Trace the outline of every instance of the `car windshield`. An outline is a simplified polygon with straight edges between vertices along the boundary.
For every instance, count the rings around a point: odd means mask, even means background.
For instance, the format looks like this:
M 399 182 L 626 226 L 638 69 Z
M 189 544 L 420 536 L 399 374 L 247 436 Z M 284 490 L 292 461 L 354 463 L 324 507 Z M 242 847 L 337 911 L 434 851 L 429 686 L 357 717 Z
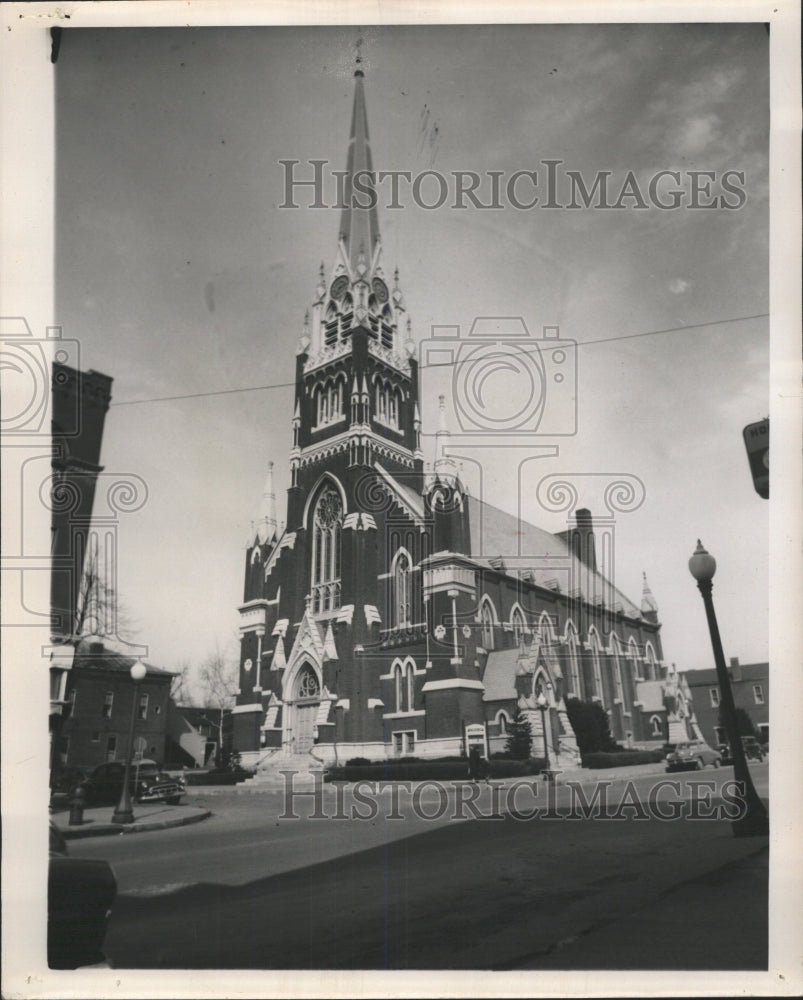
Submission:
M 153 775 L 159 773 L 159 766 L 151 762 L 138 764 L 134 765 L 136 770 L 139 775 Z

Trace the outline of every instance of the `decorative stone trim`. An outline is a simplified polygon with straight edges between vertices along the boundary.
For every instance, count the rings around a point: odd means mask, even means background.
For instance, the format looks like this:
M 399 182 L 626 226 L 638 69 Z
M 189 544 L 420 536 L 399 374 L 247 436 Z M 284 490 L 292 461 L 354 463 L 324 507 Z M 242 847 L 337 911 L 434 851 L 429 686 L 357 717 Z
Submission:
M 481 681 L 462 678 L 452 678 L 434 681 L 427 681 L 422 688 L 422 692 L 451 689 L 468 689 L 485 691 L 484 685 Z
M 232 709 L 232 714 L 242 714 L 252 712 L 262 712 L 262 707 L 261 703 L 252 703 L 250 704 L 234 706 Z
M 354 604 L 345 605 L 338 609 L 336 614 L 334 616 L 334 620 L 338 622 L 344 622 L 351 626 L 354 612 Z
M 278 635 L 283 638 L 286 634 L 289 623 L 289 619 L 284 619 L 278 620 L 271 634 L 274 636 Z
M 375 698 L 369 698 L 367 701 L 367 706 L 369 709 L 384 708 L 384 703 L 381 699 Z
M 381 624 L 381 617 L 376 606 L 370 605 L 364 605 L 364 611 L 366 622 L 369 627 L 376 623 Z

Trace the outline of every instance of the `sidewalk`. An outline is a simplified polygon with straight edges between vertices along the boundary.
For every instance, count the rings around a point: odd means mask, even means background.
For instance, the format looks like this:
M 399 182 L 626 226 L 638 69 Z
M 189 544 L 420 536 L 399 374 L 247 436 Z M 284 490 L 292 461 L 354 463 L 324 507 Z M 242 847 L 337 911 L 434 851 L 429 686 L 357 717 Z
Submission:
M 90 837 L 139 833 L 182 826 L 199 822 L 208 818 L 212 815 L 210 810 L 204 807 L 188 804 L 170 806 L 163 803 L 135 804 L 133 811 L 135 821 L 131 824 L 118 825 L 111 822 L 114 806 L 108 806 L 88 808 L 84 810 L 82 825 L 69 826 L 70 811 L 68 806 L 53 805 L 49 816 L 66 840 Z

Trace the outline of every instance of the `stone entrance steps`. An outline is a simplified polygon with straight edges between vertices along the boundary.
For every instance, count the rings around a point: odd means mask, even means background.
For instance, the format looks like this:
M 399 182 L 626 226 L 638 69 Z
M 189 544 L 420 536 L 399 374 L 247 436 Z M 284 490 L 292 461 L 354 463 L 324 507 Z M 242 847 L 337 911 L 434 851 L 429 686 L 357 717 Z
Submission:
M 280 752 L 261 762 L 256 773 L 238 785 L 238 789 L 250 791 L 275 789 L 282 790 L 288 787 L 288 782 L 292 780 L 292 788 L 299 790 L 314 790 L 316 781 L 321 782 L 325 764 L 308 754 L 284 754 Z M 291 775 L 282 772 L 293 772 Z

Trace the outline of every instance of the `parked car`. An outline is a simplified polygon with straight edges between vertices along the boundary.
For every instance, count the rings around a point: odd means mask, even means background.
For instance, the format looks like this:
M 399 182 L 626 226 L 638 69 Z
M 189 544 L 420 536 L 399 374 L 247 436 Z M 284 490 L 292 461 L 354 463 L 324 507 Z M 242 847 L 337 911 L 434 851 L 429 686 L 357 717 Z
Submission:
M 758 761 L 763 761 L 765 753 L 764 749 L 755 737 L 742 736 L 742 742 L 746 759 L 754 759 Z M 723 743 L 719 748 L 723 763 L 728 764 L 734 763 L 729 744 Z
M 701 770 L 707 763 L 719 768 L 721 761 L 721 755 L 702 740 L 695 740 L 676 744 L 673 750 L 668 753 L 666 759 L 666 770 L 670 772 L 679 770 L 692 769 Z
M 143 759 L 131 763 L 129 779 L 129 793 L 134 800 L 142 803 L 163 801 L 176 806 L 185 792 L 185 785 L 183 779 L 164 774 L 157 763 L 152 760 Z M 101 764 L 79 785 L 84 793 L 87 806 L 110 804 L 116 804 L 120 799 L 123 787 L 125 763 L 117 761 Z
M 88 774 L 87 770 L 82 768 L 71 766 L 61 766 L 52 770 L 50 776 L 50 787 L 51 793 L 57 794 L 70 792 L 75 786 L 85 780 Z
M 50 826 L 48 893 L 48 925 L 47 944 L 48 966 L 52 969 L 73 969 L 91 967 L 111 967 L 103 949 L 106 932 L 117 890 L 117 881 L 113 870 L 107 861 L 69 857 L 65 840 L 52 820 Z

